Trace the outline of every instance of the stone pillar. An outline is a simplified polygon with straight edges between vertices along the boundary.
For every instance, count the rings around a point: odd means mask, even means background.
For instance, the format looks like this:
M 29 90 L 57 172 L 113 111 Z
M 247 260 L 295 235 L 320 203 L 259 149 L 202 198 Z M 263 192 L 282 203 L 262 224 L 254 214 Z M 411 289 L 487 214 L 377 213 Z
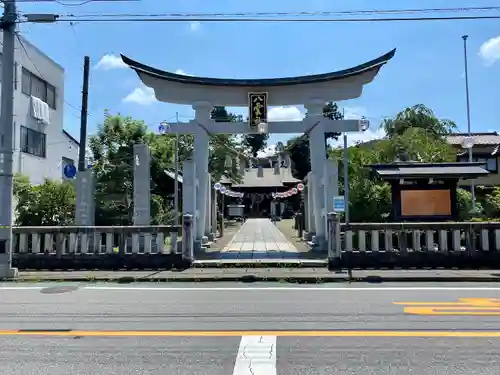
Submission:
M 309 200 L 308 188 L 306 184 L 305 187 L 303 191 L 304 213 L 304 228 L 306 232 L 309 232 Z
M 182 205 L 182 215 L 193 215 L 191 230 L 192 235 L 195 236 L 196 224 L 196 220 L 194 220 L 194 214 L 196 210 L 196 166 L 192 160 L 185 160 L 182 165 L 182 175 L 183 179 L 182 188 L 182 196 L 183 200 Z M 183 232 L 183 238 L 186 236 Z
M 217 235 L 218 225 L 217 215 L 218 201 L 218 194 L 217 190 L 213 189 L 211 189 L 212 193 L 213 193 L 212 212 L 212 232 L 215 239 Z
M 327 214 L 334 211 L 334 197 L 338 195 L 338 164 L 337 160 L 327 160 L 325 164 L 325 174 L 324 172 L 325 180 L 324 192 L 325 200 L 325 205 Z M 327 222 L 328 218 L 326 217 L 324 222 L 325 228 L 326 233 L 328 233 L 328 226 Z
M 77 172 L 76 179 L 76 201 L 75 224 L 78 226 L 93 226 L 95 222 L 95 179 L 91 169 Z
M 151 193 L 150 188 L 151 180 L 150 169 L 151 159 L 149 147 L 145 144 L 135 144 L 133 148 L 134 159 L 133 163 L 133 196 L 134 206 L 133 221 L 134 225 L 149 225 L 151 217 Z
M 324 166 L 326 162 L 326 153 L 324 135 L 324 128 L 321 122 L 312 128 L 309 134 L 310 146 L 310 152 L 311 168 L 313 183 L 313 191 L 312 191 L 314 206 L 314 218 L 317 243 L 321 246 L 324 245 L 326 238 L 326 215 L 324 197 L 324 181 L 323 177 L 324 171 Z M 323 119 L 322 112 L 326 101 L 317 99 L 306 103 L 305 107 L 309 113 L 308 117 L 312 126 Z
M 209 143 L 209 135 L 204 128 L 210 131 L 211 125 L 214 121 L 210 119 L 211 112 L 213 107 L 210 103 L 203 102 L 192 105 L 195 112 L 195 122 L 199 125 L 195 133 L 194 149 L 193 154 L 197 179 L 198 181 L 198 190 L 196 206 L 197 214 L 197 223 L 195 231 L 195 239 L 200 242 L 205 233 L 206 209 L 208 175 Z
M 315 210 L 313 198 L 314 190 L 313 191 L 314 183 L 311 171 L 308 174 L 307 185 L 306 189 L 307 189 L 308 211 L 308 230 L 307 228 L 308 233 L 313 234 L 315 233 L 315 227 L 314 214 Z
M 206 214 L 205 229 L 205 235 L 210 237 L 211 233 L 211 220 L 212 216 L 211 207 L 212 200 L 211 187 L 211 176 L 209 173 L 208 176 L 206 187 L 207 193 L 206 205 L 206 209 L 205 216 Z

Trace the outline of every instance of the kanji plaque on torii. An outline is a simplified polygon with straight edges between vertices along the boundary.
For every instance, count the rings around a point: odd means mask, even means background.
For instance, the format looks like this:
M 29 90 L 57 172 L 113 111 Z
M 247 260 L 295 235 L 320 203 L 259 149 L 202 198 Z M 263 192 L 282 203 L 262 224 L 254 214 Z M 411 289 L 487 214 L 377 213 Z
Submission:
M 267 92 L 261 92 L 259 93 L 248 93 L 249 103 L 249 125 L 251 130 L 256 130 L 260 123 L 267 123 Z

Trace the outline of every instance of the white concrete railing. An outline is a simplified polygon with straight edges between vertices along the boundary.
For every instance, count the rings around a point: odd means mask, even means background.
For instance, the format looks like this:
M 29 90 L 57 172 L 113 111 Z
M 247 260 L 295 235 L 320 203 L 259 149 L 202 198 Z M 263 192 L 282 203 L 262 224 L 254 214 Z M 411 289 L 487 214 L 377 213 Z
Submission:
M 500 266 L 500 222 L 436 222 L 366 223 L 340 223 L 337 215 L 329 213 L 328 240 L 329 259 L 354 267 L 487 267 Z
M 449 252 L 480 251 L 500 251 L 500 223 L 494 222 L 474 222 L 452 223 L 441 222 L 437 223 L 364 223 L 340 224 L 340 229 L 343 234 L 342 243 L 342 251 L 347 252 L 357 251 L 361 252 L 396 251 L 400 252 L 411 251 Z
M 20 254 L 45 254 L 49 255 L 88 254 L 100 255 L 105 254 L 171 254 L 171 246 L 169 242 L 172 232 L 180 232 L 180 226 L 117 226 L 83 227 L 74 226 L 60 227 L 13 227 L 14 242 L 13 247 L 13 255 Z

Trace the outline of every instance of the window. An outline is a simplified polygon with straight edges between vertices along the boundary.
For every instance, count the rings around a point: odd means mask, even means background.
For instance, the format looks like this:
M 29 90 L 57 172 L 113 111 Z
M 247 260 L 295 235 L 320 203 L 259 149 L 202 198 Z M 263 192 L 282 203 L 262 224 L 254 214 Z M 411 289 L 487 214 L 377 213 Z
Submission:
M 498 166 L 497 157 L 495 156 L 473 156 L 472 159 L 473 162 L 477 162 L 484 163 L 486 167 L 487 170 L 491 173 L 497 173 L 498 171 Z M 469 157 L 467 154 L 465 155 L 460 156 L 459 161 L 462 162 L 469 162 Z
M 21 126 L 20 141 L 20 147 L 22 152 L 41 157 L 46 157 L 46 134 L 42 133 L 26 127 Z
M 34 96 L 40 99 L 46 103 L 52 108 L 55 109 L 56 107 L 56 91 L 54 86 L 50 84 L 45 81 L 24 68 L 22 70 L 22 92 L 27 95 Z

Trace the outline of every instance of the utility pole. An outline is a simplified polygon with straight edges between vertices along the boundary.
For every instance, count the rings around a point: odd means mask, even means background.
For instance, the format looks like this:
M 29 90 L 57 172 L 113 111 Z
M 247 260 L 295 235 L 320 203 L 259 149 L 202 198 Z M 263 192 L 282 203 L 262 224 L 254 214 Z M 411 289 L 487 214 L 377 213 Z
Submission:
M 350 220 L 349 211 L 349 177 L 348 170 L 349 158 L 348 147 L 347 136 L 347 132 L 344 132 L 343 137 L 343 163 L 344 185 L 344 202 L 345 208 L 344 215 L 345 221 L 347 224 Z M 346 118 L 345 117 L 345 110 L 343 109 L 342 115 L 342 119 Z
M 15 0 L 4 2 L 4 12 L 0 24 L 3 34 L 2 78 L 1 99 L 0 132 L 0 278 L 11 277 L 15 275 L 17 270 L 12 268 L 12 255 L 13 239 L 12 232 L 13 210 L 13 159 L 14 145 L 13 141 L 14 127 L 14 77 L 15 55 L 15 35 L 17 18 L 16 5 Z
M 466 103 L 467 127 L 469 140 L 473 140 L 472 135 L 471 128 L 470 105 L 469 92 L 468 69 L 467 43 L 468 35 L 461 36 L 463 40 L 464 62 L 465 85 Z M 475 183 L 475 179 L 471 179 L 471 184 L 472 210 L 475 211 L 476 207 Z M 473 161 L 473 145 L 472 143 L 468 149 L 469 162 L 472 163 Z
M 80 142 L 79 149 L 78 170 L 79 172 L 83 171 L 87 168 L 85 156 L 86 156 L 86 147 L 87 131 L 88 109 L 88 94 L 89 82 L 90 60 L 89 56 L 85 56 L 84 59 L 83 84 L 82 87 L 82 97 L 80 125 Z
M 174 214 L 175 216 L 174 221 L 174 225 L 179 225 L 179 181 L 178 183 L 179 175 L 179 136 L 176 131 L 175 138 L 174 161 L 175 165 L 174 186 Z M 177 251 L 177 239 L 178 233 L 175 231 L 172 235 L 172 245 L 175 254 Z M 179 116 L 177 111 L 176 114 L 176 122 L 179 123 Z

